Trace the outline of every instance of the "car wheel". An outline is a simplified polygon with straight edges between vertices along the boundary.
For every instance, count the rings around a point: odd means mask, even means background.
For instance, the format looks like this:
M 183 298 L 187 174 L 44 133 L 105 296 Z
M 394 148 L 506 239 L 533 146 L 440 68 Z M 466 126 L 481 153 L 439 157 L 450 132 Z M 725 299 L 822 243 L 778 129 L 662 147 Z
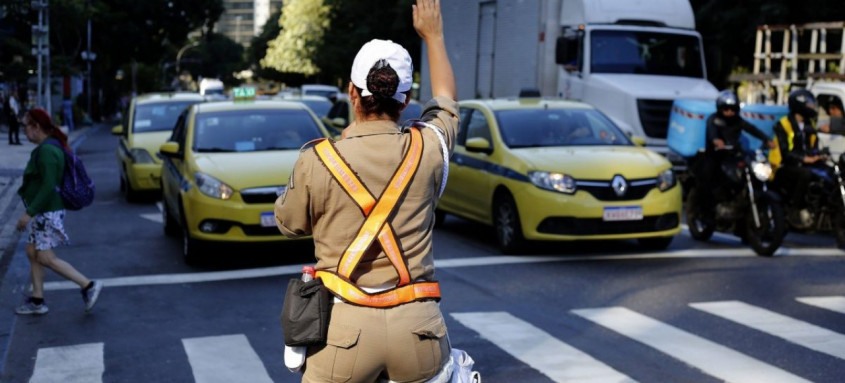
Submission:
M 185 263 L 189 265 L 197 265 L 203 245 L 202 241 L 191 237 L 189 229 L 184 217 L 185 217 L 184 210 L 180 208 L 182 215 L 182 237 L 183 241 L 182 252 Z
M 120 179 L 121 185 L 120 189 L 124 197 L 127 202 L 132 203 L 139 201 L 139 193 L 132 188 L 131 184 L 126 177 L 124 172 L 124 174 L 122 174 Z
M 164 226 L 164 231 L 165 235 L 172 237 L 178 237 L 181 230 L 177 221 L 171 216 L 169 208 L 167 201 L 163 199 L 162 208 L 162 219 Z
M 524 240 L 521 228 L 518 211 L 515 203 L 510 195 L 506 194 L 495 199 L 494 206 L 494 225 L 498 247 L 505 254 L 514 254 L 521 250 L 524 244 Z
M 656 237 L 652 238 L 639 238 L 638 241 L 641 246 L 646 249 L 656 251 L 660 250 L 664 250 L 669 247 L 674 237 Z
M 435 209 L 434 216 L 435 223 L 434 224 L 435 228 L 443 227 L 442 226 L 446 218 L 446 214 L 444 211 L 437 209 Z

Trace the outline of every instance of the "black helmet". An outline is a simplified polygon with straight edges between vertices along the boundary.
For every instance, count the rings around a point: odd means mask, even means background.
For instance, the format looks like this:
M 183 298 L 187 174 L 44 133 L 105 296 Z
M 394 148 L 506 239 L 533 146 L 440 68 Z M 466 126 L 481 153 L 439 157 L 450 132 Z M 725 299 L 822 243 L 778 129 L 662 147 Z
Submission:
M 788 105 L 790 113 L 799 114 L 806 119 L 812 119 L 816 117 L 817 113 L 816 106 L 817 106 L 815 97 L 811 92 L 805 89 L 800 89 L 790 92 L 788 99 Z
M 725 109 L 731 109 L 738 114 L 740 110 L 739 100 L 736 94 L 732 91 L 728 90 L 724 90 L 719 93 L 716 99 L 716 109 L 720 112 Z

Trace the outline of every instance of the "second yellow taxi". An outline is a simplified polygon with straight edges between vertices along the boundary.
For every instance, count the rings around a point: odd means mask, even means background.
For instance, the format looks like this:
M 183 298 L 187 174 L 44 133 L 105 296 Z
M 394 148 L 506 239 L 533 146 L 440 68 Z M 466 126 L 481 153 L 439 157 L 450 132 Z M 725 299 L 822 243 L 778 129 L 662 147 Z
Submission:
M 599 111 L 587 104 L 570 101 L 527 99 L 469 100 L 460 102 L 461 129 L 450 164 L 447 186 L 437 208 L 437 219 L 441 223 L 446 213 L 494 226 L 498 245 L 504 253 L 517 253 L 526 240 L 583 240 L 636 239 L 648 249 L 662 249 L 668 247 L 674 236 L 680 231 L 681 191 L 668 161 L 662 156 L 636 144 Z
M 198 260 L 206 244 L 211 241 L 244 242 L 276 241 L 285 239 L 276 227 L 273 208 L 276 198 L 283 193 L 302 145 L 314 139 L 327 137 L 328 133 L 315 115 L 302 103 L 290 101 L 242 101 L 237 100 L 198 104 L 185 111 L 179 119 L 169 140 L 160 147 L 160 153 L 164 160 L 162 175 L 163 205 L 162 210 L 165 232 L 170 235 L 181 235 L 183 239 L 183 256 L 188 263 Z

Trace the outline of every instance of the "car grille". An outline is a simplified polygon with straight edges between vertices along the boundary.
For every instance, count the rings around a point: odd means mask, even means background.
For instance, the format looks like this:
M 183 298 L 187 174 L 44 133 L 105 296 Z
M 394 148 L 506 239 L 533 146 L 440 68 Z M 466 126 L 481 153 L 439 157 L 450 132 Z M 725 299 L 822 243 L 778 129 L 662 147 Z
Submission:
M 285 186 L 271 186 L 269 187 L 265 187 L 245 189 L 240 191 L 241 197 L 244 202 L 248 204 L 258 204 L 275 203 L 276 199 L 278 198 L 277 191 Z
M 677 213 L 669 213 L 657 216 L 646 216 L 642 220 L 632 221 L 604 221 L 600 218 L 551 217 L 547 218 L 540 223 L 537 230 L 542 233 L 548 234 L 569 235 L 602 235 L 623 234 L 644 233 L 668 230 L 672 229 L 678 226 L 679 222 L 679 217 Z
M 641 179 L 637 180 L 627 180 L 628 188 L 622 196 L 616 194 L 609 181 L 577 180 L 577 189 L 583 191 L 587 192 L 597 199 L 603 201 L 626 201 L 643 199 L 649 191 L 655 187 L 657 183 L 656 179 Z
M 640 121 L 644 131 L 647 136 L 655 138 L 660 138 L 664 139 L 667 137 L 668 127 L 673 100 L 660 100 L 638 99 L 637 104 Z

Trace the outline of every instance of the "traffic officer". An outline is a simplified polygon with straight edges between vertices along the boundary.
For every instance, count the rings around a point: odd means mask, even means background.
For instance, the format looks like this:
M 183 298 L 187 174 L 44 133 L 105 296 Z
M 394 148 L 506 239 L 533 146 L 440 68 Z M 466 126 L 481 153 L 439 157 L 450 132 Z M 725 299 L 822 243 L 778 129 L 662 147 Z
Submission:
M 412 62 L 407 50 L 391 41 L 373 40 L 363 46 L 354 59 L 348 93 L 355 115 L 355 122 L 345 129 L 341 141 L 323 140 L 308 144 L 302 149 L 284 194 L 275 203 L 275 213 L 280 231 L 288 237 L 312 236 L 315 244 L 317 276 L 335 296 L 325 345 L 309 347 L 302 382 L 374 382 L 380 379 L 407 382 L 423 382 L 438 374 L 449 359 L 450 347 L 447 340 L 445 323 L 439 308 L 440 287 L 435 280 L 432 238 L 435 206 L 447 178 L 448 161 L 459 126 L 454 76 L 445 48 L 439 0 L 417 0 L 413 8 L 413 26 L 427 45 L 433 99 L 425 105 L 419 126 L 403 129 L 398 124 L 400 113 L 409 103 L 413 79 Z
M 812 177 L 812 172 L 807 167 L 817 163 L 822 163 L 827 159 L 818 153 L 818 141 L 814 121 L 817 115 L 817 107 L 815 98 L 811 92 L 805 89 L 799 89 L 791 92 L 788 98 L 789 114 L 781 118 L 774 126 L 777 147 L 770 152 L 770 163 L 777 168 L 775 175 L 775 184 L 787 191 L 790 202 L 790 212 L 798 215 L 802 221 L 806 221 L 810 214 L 804 209 L 806 204 L 805 195 L 807 187 Z

